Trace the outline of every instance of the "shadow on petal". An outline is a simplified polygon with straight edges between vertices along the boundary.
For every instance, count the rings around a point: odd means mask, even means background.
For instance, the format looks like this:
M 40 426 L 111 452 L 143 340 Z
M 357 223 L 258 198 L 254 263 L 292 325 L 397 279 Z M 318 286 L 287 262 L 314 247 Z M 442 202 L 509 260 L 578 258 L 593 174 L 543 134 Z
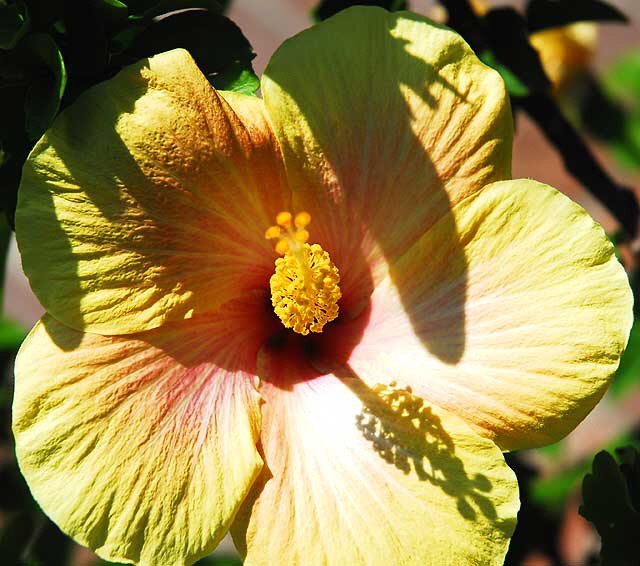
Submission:
M 475 520 L 478 512 L 491 520 L 497 520 L 496 509 L 490 497 L 493 487 L 488 477 L 480 473 L 469 475 L 462 460 L 456 456 L 456 447 L 453 439 L 443 427 L 441 420 L 423 400 L 413 395 L 410 388 L 402 388 L 380 384 L 370 388 L 357 378 L 347 378 L 344 383 L 362 400 L 363 410 L 356 416 L 355 425 L 376 452 L 384 461 L 402 471 L 405 475 L 414 477 L 439 487 L 447 494 L 455 498 L 458 511 L 467 520 Z
M 263 82 L 264 100 L 282 148 L 296 208 L 309 210 L 314 218 L 314 237 L 331 255 L 340 270 L 343 300 L 351 317 L 366 306 L 370 289 L 361 284 L 361 271 L 355 258 L 364 257 L 371 271 L 373 286 L 390 276 L 416 334 L 430 352 L 446 363 L 457 364 L 465 350 L 465 314 L 467 263 L 451 209 L 456 202 L 481 188 L 486 182 L 503 176 L 505 166 L 484 163 L 495 146 L 504 154 L 502 141 L 482 130 L 477 137 L 467 129 L 477 127 L 476 107 L 482 104 L 467 97 L 476 86 L 465 68 L 471 57 L 482 73 L 492 74 L 474 58 L 467 45 L 450 31 L 411 14 L 390 14 L 382 10 L 353 8 L 284 43 L 269 63 Z M 411 264 L 411 273 L 398 263 L 430 230 L 437 228 L 439 249 L 424 248 Z M 439 44 L 429 47 L 421 38 L 422 33 L 436 37 Z M 421 282 L 425 277 L 434 283 L 425 294 Z M 473 93 L 477 100 L 483 91 L 484 84 Z M 440 275 L 446 269 L 447 280 Z

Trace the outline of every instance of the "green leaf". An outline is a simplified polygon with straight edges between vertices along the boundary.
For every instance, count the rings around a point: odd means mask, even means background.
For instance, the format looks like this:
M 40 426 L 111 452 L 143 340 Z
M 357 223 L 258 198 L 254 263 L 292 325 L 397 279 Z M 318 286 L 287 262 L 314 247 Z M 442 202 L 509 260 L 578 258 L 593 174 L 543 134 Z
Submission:
M 25 338 L 28 332 L 23 326 L 8 319 L 0 318 L 0 351 L 7 351 L 16 352 Z
M 13 49 L 20 40 L 26 33 L 29 28 L 29 17 L 26 5 L 22 1 L 17 3 L 8 5 L 0 5 L 0 49 L 8 50 Z
M 576 108 L 583 127 L 593 136 L 605 144 L 622 166 L 632 170 L 640 169 L 640 51 L 634 50 L 620 58 L 597 78 L 593 76 L 583 77 L 580 94 Z
M 640 455 L 635 447 L 631 446 L 625 446 L 616 449 L 616 453 L 620 461 L 620 470 L 625 478 L 629 492 L 632 504 L 635 510 L 640 511 Z
M 590 471 L 590 462 L 586 460 L 579 460 L 572 466 L 559 469 L 555 472 L 534 478 L 531 483 L 530 494 L 532 501 L 549 509 L 561 510 L 568 497 L 580 484 L 581 479 Z M 554 444 L 539 448 L 535 451 L 548 461 L 557 462 L 566 450 L 566 441 L 562 440 Z M 627 435 L 622 435 L 602 448 L 611 451 L 617 450 L 622 446 L 636 444 L 635 440 Z
M 580 514 L 594 524 L 602 540 L 601 559 L 602 566 L 635 566 L 640 555 L 640 513 L 633 507 L 627 478 L 612 456 L 608 452 L 602 451 L 595 456 L 592 467 L 592 473 L 586 475 L 583 481 L 583 504 L 580 508 Z
M 594 21 L 627 22 L 627 18 L 620 10 L 601 0 L 530 0 L 526 9 L 527 28 L 532 32 L 548 28 L 562 26 L 581 21 Z
M 31 53 L 41 64 L 42 74 L 36 77 L 28 88 L 24 104 L 25 112 L 25 125 L 27 133 L 32 140 L 36 140 L 48 129 L 59 109 L 66 85 L 66 70 L 62 56 L 54 40 L 47 34 L 34 34 L 25 39 Z
M 607 136 L 605 140 L 616 158 L 624 167 L 633 170 L 640 170 L 640 50 L 635 49 L 616 60 L 601 76 L 603 87 L 606 94 L 618 107 L 622 118 L 615 123 L 618 128 L 609 128 L 608 133 L 616 134 Z
M 630 108 L 640 110 L 640 49 L 637 48 L 619 57 L 602 75 L 603 83 L 608 93 Z
M 588 470 L 588 463 L 579 466 L 573 467 L 548 477 L 536 479 L 532 482 L 530 497 L 533 502 L 543 505 L 548 509 L 561 509 L 565 503 L 569 494 L 573 492 L 580 483 L 581 479 Z
M 322 0 L 312 12 L 312 18 L 316 21 L 322 21 L 349 7 L 358 5 L 373 6 L 381 7 L 389 11 L 399 11 L 408 9 L 408 4 L 407 0 Z
M 237 62 L 230 65 L 222 72 L 209 77 L 210 82 L 216 89 L 223 90 L 233 91 L 248 95 L 255 95 L 260 86 L 260 81 L 253 71 L 245 68 L 244 62 Z
M 640 170 L 640 113 L 634 113 L 629 115 L 624 127 L 624 136 L 622 140 L 615 140 L 610 143 L 610 148 L 614 156 L 620 164 L 622 166 L 634 171 Z
M 204 10 L 191 10 L 170 15 L 154 22 L 137 37 L 123 55 L 133 60 L 151 56 L 157 53 L 180 47 L 187 49 L 193 57 L 200 69 L 213 85 L 219 88 L 253 94 L 258 86 L 258 80 L 251 66 L 251 62 L 255 55 L 249 43 L 240 30 L 231 20 L 219 14 Z

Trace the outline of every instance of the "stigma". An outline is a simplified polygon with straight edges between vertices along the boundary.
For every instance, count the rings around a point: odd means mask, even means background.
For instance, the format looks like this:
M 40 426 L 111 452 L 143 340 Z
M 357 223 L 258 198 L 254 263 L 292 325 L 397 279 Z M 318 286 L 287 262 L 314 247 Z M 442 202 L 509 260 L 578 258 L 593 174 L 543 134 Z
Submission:
M 276 215 L 276 225 L 269 227 L 265 233 L 265 238 L 277 240 L 275 246 L 276 252 L 284 257 L 276 258 L 274 274 L 270 277 L 271 301 L 275 312 L 285 327 L 293 329 L 295 332 L 306 335 L 310 332 L 322 332 L 324 325 L 338 316 L 341 293 L 339 286 L 340 276 L 337 268 L 332 262 L 328 253 L 318 244 L 308 244 L 309 234 L 307 229 L 312 217 L 306 212 L 299 212 L 294 218 L 291 213 L 284 211 Z

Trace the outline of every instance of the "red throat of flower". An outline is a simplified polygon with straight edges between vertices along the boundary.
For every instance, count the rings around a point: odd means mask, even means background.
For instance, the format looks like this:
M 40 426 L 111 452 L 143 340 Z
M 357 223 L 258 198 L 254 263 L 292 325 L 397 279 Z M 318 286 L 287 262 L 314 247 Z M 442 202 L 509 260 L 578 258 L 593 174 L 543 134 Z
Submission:
M 275 271 L 270 279 L 271 299 L 274 310 L 284 326 L 304 335 L 310 332 L 321 332 L 325 324 L 333 320 L 338 316 L 341 293 L 339 286 L 340 276 L 328 253 L 318 244 L 308 244 L 309 233 L 306 229 L 312 219 L 308 212 L 299 212 L 293 219 L 290 212 L 280 212 L 275 219 L 277 224 L 266 229 L 265 238 L 277 240 L 275 250 L 283 256 L 275 261 Z

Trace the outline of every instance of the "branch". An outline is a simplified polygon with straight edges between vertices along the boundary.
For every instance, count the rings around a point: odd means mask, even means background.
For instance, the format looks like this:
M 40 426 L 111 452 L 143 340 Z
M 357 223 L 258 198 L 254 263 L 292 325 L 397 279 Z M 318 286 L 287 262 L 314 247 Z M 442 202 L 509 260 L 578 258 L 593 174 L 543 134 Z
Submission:
M 618 185 L 602 167 L 570 122 L 563 116 L 555 102 L 548 94 L 538 93 L 517 99 L 517 104 L 522 107 L 541 129 L 549 141 L 560 153 L 567 171 L 573 176 L 601 202 L 607 207 L 630 236 L 636 237 L 638 228 L 637 224 L 640 211 L 636 197 L 631 189 Z
M 618 185 L 601 166 L 573 126 L 563 115 L 549 93 L 533 80 L 529 80 L 527 86 L 531 94 L 523 97 L 513 97 L 514 106 L 523 108 L 544 133 L 546 137 L 561 155 L 566 169 L 573 176 L 591 193 L 606 206 L 620 223 L 626 233 L 633 238 L 637 236 L 640 210 L 636 196 L 629 188 Z M 491 47 L 497 59 L 518 77 L 518 69 L 513 69 L 513 61 L 509 61 L 508 50 L 501 55 L 501 51 L 508 47 L 496 41 L 495 32 L 490 25 L 493 20 L 479 17 L 473 10 L 467 0 L 439 0 L 449 14 L 447 24 L 462 35 L 476 53 L 481 53 Z M 519 47 L 531 49 L 525 33 L 520 40 L 524 43 Z M 494 15 L 498 15 L 499 11 L 493 11 Z M 522 25 L 527 26 L 523 19 Z

